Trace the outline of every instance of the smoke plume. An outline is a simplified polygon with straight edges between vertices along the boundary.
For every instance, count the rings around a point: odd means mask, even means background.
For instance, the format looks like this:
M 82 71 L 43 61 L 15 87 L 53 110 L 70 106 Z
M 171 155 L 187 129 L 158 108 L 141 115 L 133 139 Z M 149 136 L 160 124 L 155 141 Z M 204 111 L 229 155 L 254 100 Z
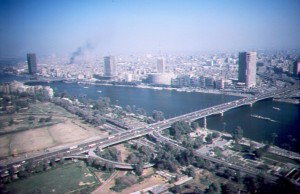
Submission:
M 71 64 L 75 62 L 77 57 L 83 56 L 85 53 L 94 49 L 93 45 L 91 43 L 87 42 L 86 44 L 77 48 L 76 51 L 74 51 L 71 55 L 69 62 L 69 64 Z

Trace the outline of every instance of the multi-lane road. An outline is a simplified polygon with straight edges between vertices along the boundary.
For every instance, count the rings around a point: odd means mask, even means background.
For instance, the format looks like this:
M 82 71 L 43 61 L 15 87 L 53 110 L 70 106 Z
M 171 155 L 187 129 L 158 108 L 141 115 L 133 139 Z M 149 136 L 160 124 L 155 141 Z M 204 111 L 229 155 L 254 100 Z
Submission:
M 102 138 L 101 137 L 69 147 L 63 147 L 56 150 L 51 150 L 40 153 L 32 156 L 15 158 L 13 159 L 0 162 L 0 173 L 4 172 L 10 168 L 14 165 L 25 165 L 30 162 L 35 163 L 45 160 L 49 160 L 54 158 L 65 157 L 83 153 L 88 151 L 90 149 L 91 145 L 103 148 L 123 142 L 130 140 L 139 138 L 150 133 L 154 131 L 160 131 L 169 128 L 174 122 L 179 121 L 186 121 L 190 122 L 210 115 L 223 113 L 224 112 L 237 107 L 251 104 L 257 101 L 269 98 L 288 92 L 299 89 L 299 85 L 293 85 L 293 86 L 286 88 L 279 89 L 275 91 L 271 92 L 263 93 L 262 94 L 247 98 L 243 98 L 235 101 L 225 103 L 190 113 L 151 124 L 147 126 L 128 130 L 120 132 L 110 136 Z

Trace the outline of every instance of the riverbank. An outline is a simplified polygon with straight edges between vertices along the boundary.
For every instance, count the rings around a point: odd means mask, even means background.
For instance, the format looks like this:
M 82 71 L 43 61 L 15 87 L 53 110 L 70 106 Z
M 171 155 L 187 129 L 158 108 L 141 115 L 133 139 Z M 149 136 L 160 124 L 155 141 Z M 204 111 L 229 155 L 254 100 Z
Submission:
M 273 101 L 282 102 L 292 104 L 299 105 L 300 103 L 299 99 L 285 98 L 274 98 Z
M 120 84 L 104 83 L 100 83 L 83 81 L 79 82 L 75 81 L 68 81 L 64 83 L 75 83 L 87 85 L 91 85 L 108 86 L 128 87 L 135 88 L 147 89 L 156 90 L 165 90 L 169 91 L 186 92 L 191 93 L 189 92 L 200 93 L 212 94 L 227 95 L 241 97 L 247 97 L 252 96 L 249 94 L 241 93 L 229 92 L 225 92 L 221 90 L 213 89 L 195 88 L 186 87 L 180 88 L 164 87 L 152 86 L 143 84 L 139 85 L 124 85 Z

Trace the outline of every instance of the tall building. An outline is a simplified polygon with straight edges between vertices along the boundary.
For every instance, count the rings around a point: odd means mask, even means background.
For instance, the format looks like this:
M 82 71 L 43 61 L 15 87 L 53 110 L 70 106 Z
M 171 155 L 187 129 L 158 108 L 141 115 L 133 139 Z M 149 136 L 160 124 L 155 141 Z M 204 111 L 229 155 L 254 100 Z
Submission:
M 239 55 L 239 69 L 238 76 L 239 82 L 241 82 L 245 83 L 247 88 L 249 88 L 255 86 L 256 86 L 256 52 L 240 52 Z
M 115 57 L 113 56 L 108 56 L 104 57 L 104 76 L 111 77 L 116 76 L 116 72 Z
M 27 54 L 27 58 L 28 68 L 29 74 L 33 75 L 37 73 L 37 69 L 36 54 L 34 53 L 29 53 Z
M 293 75 L 296 76 L 300 76 L 300 61 L 295 61 L 293 65 Z
M 160 73 L 164 73 L 165 71 L 165 66 L 164 61 L 165 63 L 164 58 L 158 58 L 157 61 L 157 72 Z

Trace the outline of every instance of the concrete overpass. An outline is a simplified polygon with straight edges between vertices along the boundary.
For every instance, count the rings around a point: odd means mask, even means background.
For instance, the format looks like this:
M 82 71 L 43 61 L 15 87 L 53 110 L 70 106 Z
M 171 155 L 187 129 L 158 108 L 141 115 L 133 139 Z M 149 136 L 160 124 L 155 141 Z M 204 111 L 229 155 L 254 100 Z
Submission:
M 208 108 L 196 111 L 190 113 L 151 124 L 145 127 L 137 128 L 120 132 L 109 136 L 104 138 L 100 138 L 79 144 L 77 144 L 75 149 L 71 149 L 67 147 L 61 148 L 57 150 L 48 152 L 42 153 L 36 156 L 27 157 L 14 159 L 10 161 L 2 162 L 0 164 L 0 172 L 6 170 L 14 165 L 22 164 L 23 161 L 35 161 L 42 160 L 60 155 L 64 157 L 77 155 L 81 153 L 83 149 L 89 149 L 89 144 L 94 144 L 102 149 L 103 148 L 107 147 L 127 141 L 139 138 L 152 132 L 156 131 L 160 131 L 169 128 L 174 122 L 179 121 L 184 121 L 191 122 L 198 119 L 203 118 L 207 116 L 216 114 L 220 114 L 229 110 L 235 108 L 246 105 L 250 105 L 258 101 L 270 98 L 288 92 L 299 89 L 299 86 L 296 84 L 290 87 L 279 89 L 275 91 L 263 93 L 262 94 L 247 98 L 243 98 L 235 101 L 225 103 Z

